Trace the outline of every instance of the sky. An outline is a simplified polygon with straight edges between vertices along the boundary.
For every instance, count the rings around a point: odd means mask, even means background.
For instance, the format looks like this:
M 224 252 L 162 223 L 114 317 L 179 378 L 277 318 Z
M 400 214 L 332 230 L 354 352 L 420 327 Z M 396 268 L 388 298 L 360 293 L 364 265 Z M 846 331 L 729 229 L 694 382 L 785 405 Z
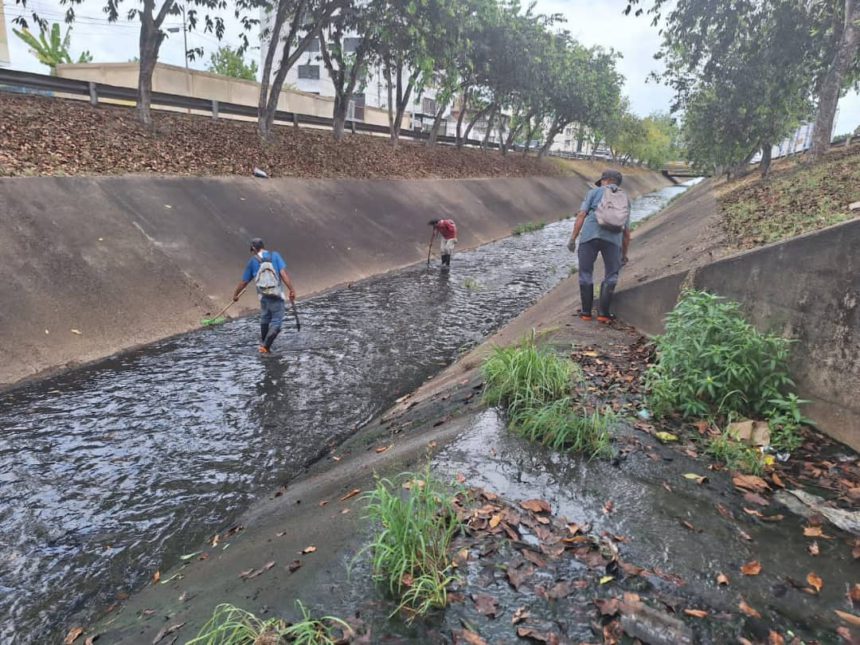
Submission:
M 644 116 L 656 111 L 668 111 L 672 97 L 670 89 L 648 80 L 650 72 L 661 69 L 659 63 L 653 57 L 659 47 L 659 36 L 649 17 L 623 16 L 626 0 L 537 0 L 537 11 L 544 13 L 561 13 L 567 20 L 566 27 L 582 44 L 610 46 L 623 54 L 618 66 L 625 79 L 625 91 L 636 114 Z M 78 18 L 72 32 L 71 49 L 74 57 L 84 50 L 89 50 L 96 62 L 125 62 L 137 55 L 137 22 L 108 23 L 102 11 L 104 0 L 84 0 L 77 9 Z M 13 69 L 47 73 L 47 68 L 36 61 L 25 44 L 12 34 L 12 19 L 23 12 L 12 0 L 0 0 L 4 3 L 12 65 Z M 852 92 L 841 100 L 835 130 L 836 134 L 852 131 L 860 125 L 860 95 Z M 205 69 L 209 56 L 220 44 L 211 33 L 189 32 L 189 48 L 204 47 L 204 59 L 188 63 L 191 68 Z M 170 34 L 162 47 L 160 62 L 183 66 L 182 33 Z M 28 0 L 28 6 L 44 13 L 45 17 L 57 21 L 62 20 L 63 10 L 58 0 Z M 229 26 L 224 42 L 237 45 L 239 24 L 229 15 Z M 168 26 L 181 26 L 181 18 L 168 19 Z M 134 0 L 126 0 L 120 7 L 138 6 Z M 259 58 L 259 49 L 250 52 L 247 57 Z

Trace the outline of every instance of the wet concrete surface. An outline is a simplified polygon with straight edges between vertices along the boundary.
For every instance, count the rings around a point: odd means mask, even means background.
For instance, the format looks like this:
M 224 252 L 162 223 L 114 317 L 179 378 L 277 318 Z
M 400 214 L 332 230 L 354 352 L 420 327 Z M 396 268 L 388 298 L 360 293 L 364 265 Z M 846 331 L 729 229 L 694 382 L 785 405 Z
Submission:
M 260 495 L 291 479 L 388 406 L 515 316 L 566 276 L 573 259 L 564 246 L 572 223 L 559 221 L 540 231 L 456 255 L 451 273 L 419 267 L 355 285 L 300 303 L 302 333 L 287 331 L 277 340 L 275 356 L 256 355 L 257 320 L 249 318 L 183 336 L 0 396 L 0 638 L 33 643 L 61 633 L 73 622 L 85 622 L 209 537 L 227 526 Z M 634 203 L 634 220 L 648 215 L 685 188 L 672 187 Z

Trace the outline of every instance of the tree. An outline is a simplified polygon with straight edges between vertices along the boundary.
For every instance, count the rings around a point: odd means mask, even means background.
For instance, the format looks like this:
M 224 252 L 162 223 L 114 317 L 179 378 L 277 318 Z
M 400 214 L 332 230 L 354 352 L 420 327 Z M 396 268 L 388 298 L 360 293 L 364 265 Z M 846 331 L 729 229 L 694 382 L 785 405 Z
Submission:
M 218 48 L 218 50 L 210 55 L 210 60 L 207 71 L 217 74 L 230 77 L 247 80 L 256 80 L 258 69 L 257 61 L 252 61 L 250 65 L 246 64 L 242 55 L 238 50 L 225 45 Z
M 140 0 L 140 6 L 129 8 L 125 15 L 130 20 L 138 19 L 140 23 L 139 42 L 139 62 L 137 107 L 139 120 L 145 125 L 150 126 L 152 122 L 150 109 L 152 90 L 152 78 L 161 45 L 166 37 L 166 33 L 162 28 L 167 17 L 180 15 L 182 7 L 174 0 L 161 0 L 161 5 L 157 7 L 157 0 Z M 205 32 L 212 32 L 219 39 L 223 36 L 225 28 L 223 17 L 208 12 L 227 9 L 227 0 L 190 0 L 189 4 L 195 7 L 184 12 L 188 28 L 192 30 L 196 27 L 198 20 L 198 8 L 208 11 L 203 16 Z M 123 0 L 104 0 L 105 4 L 103 10 L 110 22 L 116 22 L 119 18 Z M 66 8 L 65 20 L 69 25 L 75 21 L 75 7 L 85 0 L 60 0 L 60 4 Z M 237 2 L 236 14 L 247 30 L 257 21 L 240 15 L 239 7 Z M 36 10 L 31 13 L 32 21 L 44 28 L 48 25 Z M 244 7 L 252 6 L 256 8 L 262 0 L 241 0 Z M 27 21 L 22 15 L 14 20 L 23 28 L 27 28 Z M 16 3 L 26 8 L 28 0 L 16 0 Z M 243 41 L 243 49 L 247 44 L 246 34 L 239 34 Z M 193 58 L 197 50 L 186 52 L 186 57 Z
M 71 27 L 67 28 L 65 36 L 61 37 L 61 29 L 58 23 L 51 24 L 49 36 L 47 27 L 42 27 L 38 38 L 31 33 L 26 27 L 21 30 L 13 29 L 13 33 L 28 45 L 40 63 L 50 67 L 50 75 L 56 75 L 56 65 L 61 64 L 68 64 L 74 62 L 70 54 L 70 47 Z M 89 51 L 83 51 L 75 62 L 82 63 L 92 62 L 92 57 Z
M 264 32 L 262 37 L 270 39 L 263 66 L 258 110 L 258 130 L 261 137 L 266 141 L 270 136 L 278 103 L 287 73 L 314 40 L 318 40 L 321 32 L 337 9 L 345 5 L 347 0 L 274 0 L 274 4 L 267 4 L 265 10 L 274 16 L 272 27 Z M 253 8 L 260 0 L 237 0 L 237 6 L 244 8 Z M 272 74 L 277 57 L 277 70 Z
M 784 44 L 792 41 L 793 50 L 782 61 L 781 73 L 791 70 L 805 81 L 804 100 L 815 97 L 817 105 L 812 155 L 817 156 L 828 148 L 839 95 L 848 87 L 856 83 L 860 74 L 860 23 L 860 3 L 856 0 L 832 0 L 825 2 L 803 2 L 796 0 L 756 0 L 740 3 L 727 3 L 716 0 L 680 0 L 667 15 L 667 31 L 687 34 L 687 45 L 695 63 L 709 60 L 712 66 L 731 61 L 725 54 L 732 47 L 732 39 L 739 34 L 749 37 L 762 21 L 778 15 L 791 15 L 791 21 L 787 23 L 793 33 L 790 39 L 772 31 L 769 36 Z M 653 24 L 658 25 L 668 0 L 652 0 L 647 10 L 653 17 Z M 635 7 L 637 16 L 645 12 L 646 0 L 629 0 L 625 13 L 629 14 Z M 699 46 L 694 41 L 701 35 L 707 36 Z

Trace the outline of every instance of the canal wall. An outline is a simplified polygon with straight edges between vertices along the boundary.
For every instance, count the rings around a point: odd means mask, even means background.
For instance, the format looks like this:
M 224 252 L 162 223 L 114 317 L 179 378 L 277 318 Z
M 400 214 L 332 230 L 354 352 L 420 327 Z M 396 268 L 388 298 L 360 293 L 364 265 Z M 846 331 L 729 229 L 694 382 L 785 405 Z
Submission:
M 647 334 L 661 334 L 665 314 L 673 308 L 684 285 L 715 293 L 740 302 L 754 326 L 794 339 L 790 369 L 801 397 L 810 400 L 804 411 L 822 431 L 860 451 L 860 307 L 860 220 L 851 221 L 767 246 L 717 259 L 725 249 L 706 250 L 683 242 L 690 230 L 699 229 L 699 245 L 710 246 L 716 237 L 703 235 L 719 216 L 708 186 L 703 186 L 676 200 L 671 209 L 650 223 L 645 236 L 634 235 L 630 266 L 632 275 L 623 280 L 614 302 L 617 315 Z M 640 283 L 643 274 L 659 276 Z M 644 267 L 635 268 L 638 259 Z
M 248 258 L 248 239 L 258 235 L 285 257 L 300 297 L 425 260 L 430 231 L 426 221 L 435 217 L 453 217 L 458 223 L 461 250 L 509 235 L 518 223 L 557 219 L 573 213 L 595 177 L 576 174 L 568 177 L 441 180 L 334 180 L 158 177 L 152 176 L 0 178 L 0 330 L 0 387 L 7 387 L 25 378 L 72 366 L 193 329 L 227 302 Z M 626 174 L 625 186 L 633 197 L 667 186 L 669 181 L 654 173 L 635 170 Z M 256 307 L 255 296 L 246 293 L 233 314 Z

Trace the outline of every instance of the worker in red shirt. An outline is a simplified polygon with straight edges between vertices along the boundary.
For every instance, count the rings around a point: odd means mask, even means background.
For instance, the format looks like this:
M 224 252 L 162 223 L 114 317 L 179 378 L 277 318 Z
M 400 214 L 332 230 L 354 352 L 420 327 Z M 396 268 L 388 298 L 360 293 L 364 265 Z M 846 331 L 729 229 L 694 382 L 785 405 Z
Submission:
M 436 233 L 440 233 L 441 242 L 440 246 L 442 265 L 449 268 L 452 254 L 457 243 L 457 230 L 455 222 L 451 219 L 433 219 L 427 223 L 433 227 L 433 236 L 435 237 Z

